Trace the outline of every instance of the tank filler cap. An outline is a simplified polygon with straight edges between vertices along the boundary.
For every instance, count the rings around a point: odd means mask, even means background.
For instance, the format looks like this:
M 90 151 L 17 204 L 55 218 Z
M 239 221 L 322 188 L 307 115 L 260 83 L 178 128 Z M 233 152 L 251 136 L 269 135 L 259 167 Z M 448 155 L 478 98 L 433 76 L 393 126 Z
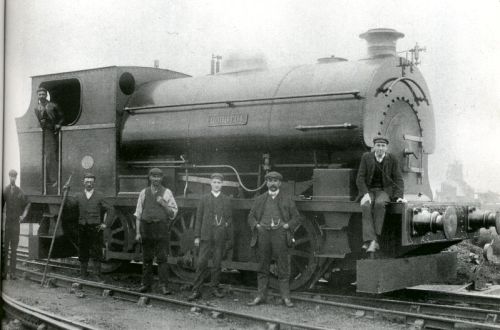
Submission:
M 347 61 L 347 59 L 339 57 L 335 57 L 335 55 L 331 55 L 330 57 L 326 57 L 320 58 L 316 61 L 320 64 L 332 63 L 343 62 Z
M 397 39 L 404 37 L 404 34 L 393 29 L 387 28 L 379 28 L 375 29 L 371 29 L 366 32 L 359 35 L 359 37 L 366 40 L 368 45 L 368 54 L 370 58 L 378 57 L 391 56 L 396 56 L 396 43 Z

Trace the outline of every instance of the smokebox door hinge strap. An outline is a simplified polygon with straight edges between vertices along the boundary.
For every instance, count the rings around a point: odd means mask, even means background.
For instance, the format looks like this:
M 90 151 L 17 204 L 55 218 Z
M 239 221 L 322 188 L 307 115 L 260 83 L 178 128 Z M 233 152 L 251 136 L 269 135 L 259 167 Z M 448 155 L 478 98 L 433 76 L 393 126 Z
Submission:
M 418 83 L 414 80 L 410 78 L 406 77 L 402 77 L 398 78 L 392 78 L 385 81 L 377 90 L 376 97 L 380 93 L 384 93 L 385 96 L 388 96 L 392 92 L 392 88 L 399 82 L 403 83 L 411 92 L 417 105 L 419 105 L 421 101 L 425 101 L 428 106 L 430 104 L 428 99 L 423 90 Z M 411 85 L 412 83 L 419 91 L 422 97 L 418 97 L 415 92 Z M 391 84 L 387 87 L 384 87 L 389 83 Z

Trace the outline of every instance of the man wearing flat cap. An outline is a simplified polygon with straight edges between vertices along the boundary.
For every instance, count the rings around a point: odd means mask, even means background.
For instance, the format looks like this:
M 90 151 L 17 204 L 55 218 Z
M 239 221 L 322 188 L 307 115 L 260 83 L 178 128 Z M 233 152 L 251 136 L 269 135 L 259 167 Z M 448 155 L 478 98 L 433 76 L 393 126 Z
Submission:
M 38 103 L 34 110 L 35 114 L 38 119 L 43 132 L 43 144 L 45 165 L 46 185 L 46 190 L 48 194 L 56 193 L 58 169 L 58 135 L 64 120 L 63 114 L 57 104 L 54 103 L 47 100 L 48 89 L 41 87 L 37 89 Z
M 3 189 L 2 196 L 2 208 L 5 209 L 5 217 L 3 221 L 2 230 L 2 278 L 6 280 L 7 274 L 7 259 L 11 260 L 9 266 L 10 279 L 16 279 L 15 273 L 16 271 L 17 253 L 17 249 L 19 241 L 20 229 L 20 223 L 23 222 L 27 215 L 30 207 L 30 203 L 22 190 L 16 185 L 17 173 L 14 169 L 9 171 L 9 176 L 10 184 Z M 9 248 L 10 246 L 10 258 L 7 258 Z
M 256 198 L 253 206 L 250 211 L 248 218 L 248 222 L 253 232 L 257 236 L 252 239 L 252 245 L 256 245 L 259 258 L 258 281 L 258 293 L 256 298 L 247 305 L 253 306 L 266 302 L 269 281 L 271 260 L 274 255 L 277 259 L 277 267 L 280 292 L 283 302 L 288 307 L 293 307 L 290 297 L 289 279 L 290 277 L 290 266 L 288 248 L 286 240 L 287 231 L 293 231 L 299 225 L 300 217 L 294 201 L 290 196 L 286 196 L 281 193 L 279 189 L 281 185 L 282 175 L 277 172 L 274 171 L 267 173 L 265 177 L 268 191 Z
M 103 260 L 103 230 L 109 225 L 107 222 L 113 220 L 105 218 L 111 207 L 105 202 L 103 193 L 95 189 L 95 178 L 94 174 L 88 172 L 84 174 L 83 183 L 84 189 L 68 200 L 68 205 L 74 205 L 78 207 L 78 241 L 80 268 L 80 276 L 84 278 L 88 277 L 88 266 L 89 260 L 93 260 L 94 272 L 96 276 L 100 281 L 101 267 L 101 263 Z M 64 189 L 69 188 L 65 185 Z
M 403 198 L 404 188 L 404 183 L 400 166 L 396 157 L 387 151 L 389 141 L 386 137 L 380 136 L 376 136 L 373 140 L 374 147 L 372 152 L 367 152 L 362 156 L 357 176 L 356 182 L 359 193 L 360 203 L 362 210 L 362 233 L 364 243 L 362 247 L 369 253 L 374 253 L 379 249 L 378 238 L 381 235 L 384 221 L 386 204 L 391 201 L 402 202 L 406 202 Z
M 211 284 L 213 295 L 220 298 L 224 296 L 219 287 L 219 282 L 221 270 L 221 263 L 225 250 L 231 247 L 233 231 L 232 230 L 232 211 L 230 199 L 221 190 L 224 178 L 222 174 L 214 172 L 211 176 L 211 192 L 201 198 L 198 206 L 194 231 L 195 235 L 194 245 L 199 248 L 199 255 L 195 281 L 193 284 L 192 293 L 187 299 L 191 301 L 201 297 L 200 289 L 204 280 L 208 274 L 208 260 L 212 255 Z
M 167 263 L 169 244 L 169 223 L 177 216 L 178 208 L 176 202 L 171 191 L 162 186 L 163 172 L 158 168 L 152 168 L 149 172 L 149 176 L 150 186 L 144 189 L 140 192 L 135 213 L 136 221 L 136 240 L 142 242 L 143 256 L 143 266 L 142 285 L 139 290 L 141 292 L 147 292 L 151 291 L 153 279 L 153 260 L 155 256 L 158 264 L 159 288 L 162 294 L 166 295 L 171 293 L 168 288 L 168 263 Z

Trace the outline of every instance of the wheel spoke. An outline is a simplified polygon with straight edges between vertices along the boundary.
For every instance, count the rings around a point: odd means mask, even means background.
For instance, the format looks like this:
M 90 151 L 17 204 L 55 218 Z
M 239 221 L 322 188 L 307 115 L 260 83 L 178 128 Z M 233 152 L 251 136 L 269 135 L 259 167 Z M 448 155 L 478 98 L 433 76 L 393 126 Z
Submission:
M 297 246 L 311 241 L 311 238 L 307 236 L 307 237 L 302 238 L 298 239 L 296 239 L 295 244 L 295 246 Z
M 178 220 L 180 221 L 183 232 L 187 231 L 186 230 L 185 217 L 185 216 L 182 217 Z
M 113 236 L 118 233 L 123 232 L 124 232 L 124 231 L 123 227 L 118 227 L 120 228 L 114 229 L 115 230 L 111 231 L 111 235 L 113 235 Z
M 291 255 L 306 258 L 308 258 L 312 255 L 308 252 L 297 250 L 295 249 L 290 252 Z
M 194 229 L 194 224 L 195 216 L 194 211 L 190 218 L 190 222 L 189 227 L 190 229 Z

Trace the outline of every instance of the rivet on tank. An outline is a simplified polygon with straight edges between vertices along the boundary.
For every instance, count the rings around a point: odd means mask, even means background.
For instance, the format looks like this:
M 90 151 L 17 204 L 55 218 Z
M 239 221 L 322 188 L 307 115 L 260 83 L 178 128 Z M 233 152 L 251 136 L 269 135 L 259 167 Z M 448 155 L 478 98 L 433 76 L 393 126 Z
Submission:
M 413 208 L 413 216 L 411 222 L 413 236 L 421 236 L 429 232 L 435 233 L 439 231 L 443 232 L 447 240 L 451 240 L 454 238 L 457 231 L 457 212 L 455 206 L 448 206 L 445 211 L 433 210 L 424 207 L 422 208 Z

